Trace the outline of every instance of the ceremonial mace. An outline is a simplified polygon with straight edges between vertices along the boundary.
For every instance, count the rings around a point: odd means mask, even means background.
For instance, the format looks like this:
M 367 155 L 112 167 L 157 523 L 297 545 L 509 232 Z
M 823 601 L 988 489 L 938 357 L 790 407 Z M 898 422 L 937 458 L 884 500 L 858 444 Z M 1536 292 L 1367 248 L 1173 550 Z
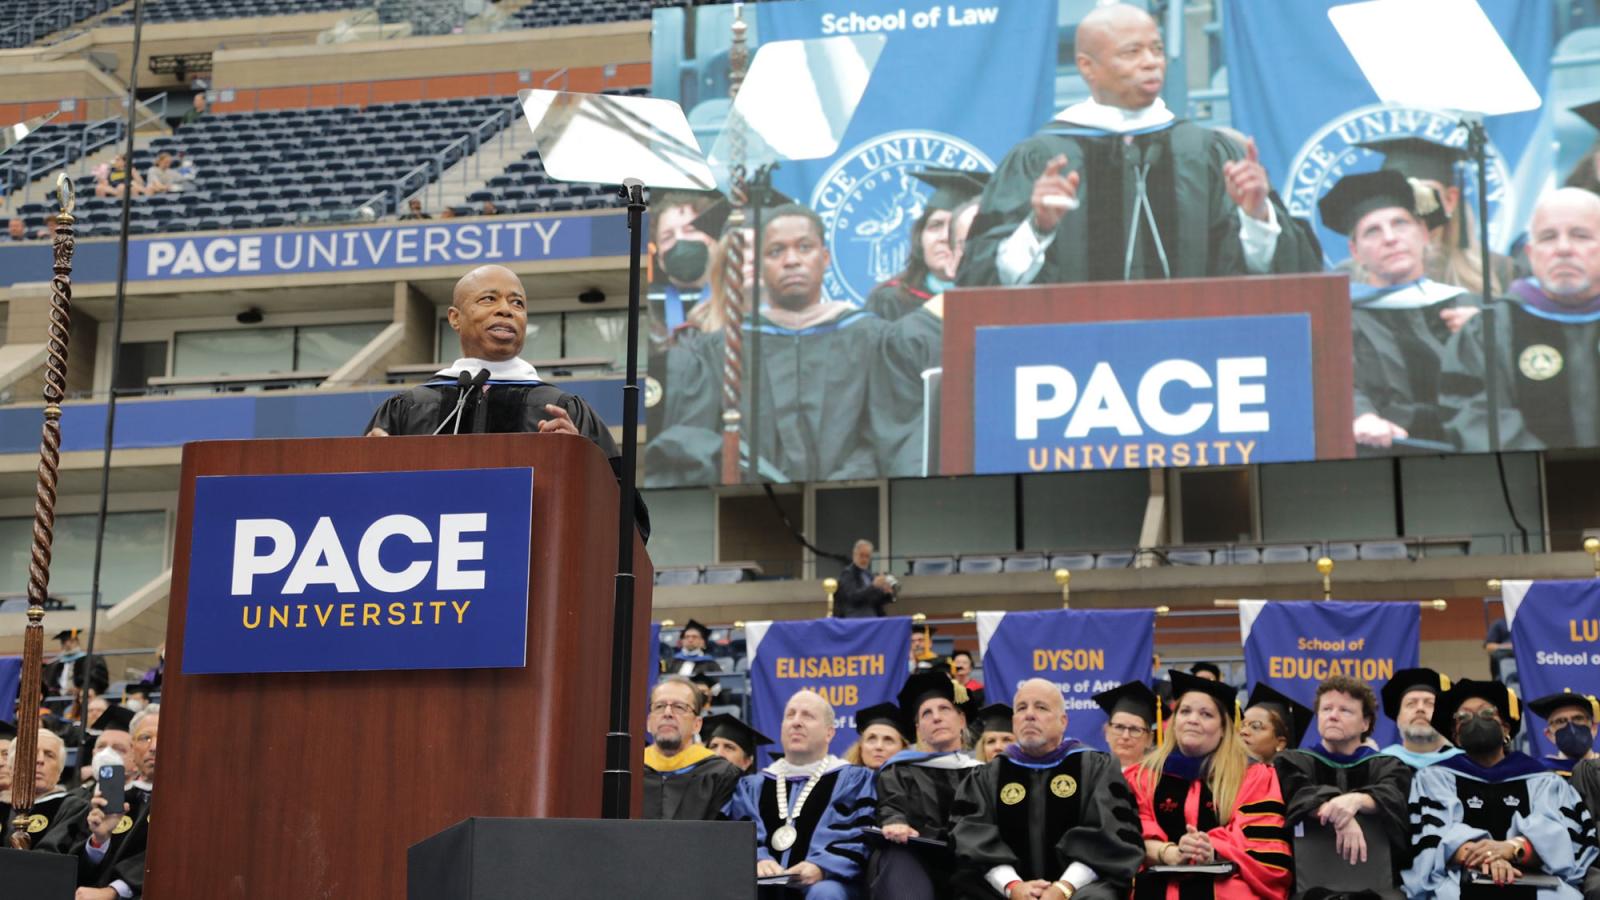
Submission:
M 71 180 L 64 173 L 58 176 L 56 191 L 61 211 L 55 218 L 57 226 L 53 238 L 53 272 L 43 393 L 45 402 L 36 489 L 27 592 L 28 604 L 16 725 L 18 733 L 11 750 L 13 826 L 10 842 L 14 849 L 30 850 L 32 838 L 29 829 L 35 794 L 33 771 L 37 757 L 42 695 L 43 619 L 48 590 L 61 444 L 60 422 L 66 385 L 70 321 L 72 260 L 75 249 L 74 225 L 74 193 Z
M 730 198 L 732 209 L 726 225 L 731 237 L 723 262 L 723 323 L 724 351 L 723 394 L 722 484 L 740 483 L 740 442 L 742 427 L 743 336 L 741 331 L 746 305 L 743 270 L 746 253 L 744 232 L 747 220 L 748 187 L 745 166 L 745 138 L 742 118 L 732 122 L 730 133 Z M 741 4 L 735 6 L 729 62 L 730 103 L 736 99 L 746 73 L 748 63 L 747 30 Z

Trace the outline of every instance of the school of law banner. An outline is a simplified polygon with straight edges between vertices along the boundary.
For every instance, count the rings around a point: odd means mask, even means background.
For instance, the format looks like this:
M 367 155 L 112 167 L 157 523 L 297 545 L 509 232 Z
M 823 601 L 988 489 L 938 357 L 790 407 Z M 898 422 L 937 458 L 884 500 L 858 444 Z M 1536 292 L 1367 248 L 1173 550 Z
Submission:
M 1247 682 L 1250 688 L 1263 681 L 1314 711 L 1315 692 L 1321 680 L 1341 674 L 1367 682 L 1378 693 L 1396 670 L 1419 666 L 1421 606 L 1412 602 L 1278 602 L 1242 599 L 1239 606 L 1241 635 L 1245 657 Z M 1382 747 L 1397 741 L 1395 724 L 1381 714 L 1381 703 L 1373 736 Z M 1303 746 L 1315 745 L 1320 739 L 1314 719 L 1304 738 Z
M 865 34 L 882 34 L 886 42 L 858 108 L 834 157 L 802 163 L 784 163 L 775 173 L 775 186 L 820 213 L 832 259 L 824 291 L 827 298 L 862 303 L 873 286 L 897 274 L 908 260 L 911 223 L 919 217 L 932 190 L 912 174 L 931 167 L 992 171 L 1011 147 L 1034 132 L 1053 115 L 1058 5 L 1054 0 L 970 0 L 954 3 L 907 3 L 902 0 L 797 0 L 756 4 L 754 38 L 760 42 Z M 702 6 L 686 24 L 683 10 L 656 10 L 652 95 L 680 101 L 693 123 L 726 102 L 728 28 Z M 694 46 L 696 57 L 685 58 L 684 46 Z M 683 78 L 685 70 L 701 73 L 699 79 Z M 686 30 L 695 35 L 692 43 L 680 39 Z
M 908 616 L 871 619 L 826 619 L 802 621 L 759 621 L 745 624 L 750 683 L 751 723 L 755 729 L 781 742 L 765 750 L 771 755 L 781 755 L 782 717 L 789 698 L 802 688 L 818 691 L 834 706 L 838 726 L 829 751 L 841 756 L 857 738 L 854 710 L 894 700 L 909 672 L 911 622 Z
M 1091 696 L 1131 681 L 1148 681 L 1151 672 L 1155 615 L 1153 610 L 1065 610 L 977 613 L 977 622 L 987 701 L 1009 704 L 1019 682 L 1038 677 L 1057 684 L 1063 695 L 1068 715 L 1068 734 L 1099 749 L 1106 749 L 1103 728 L 1107 718 Z
M 19 692 L 22 667 L 22 660 L 17 657 L 0 658 L 0 721 L 15 722 L 16 700 Z
M 1502 585 L 1502 596 L 1520 680 L 1519 696 L 1525 701 L 1570 689 L 1574 693 L 1600 695 L 1600 579 L 1576 581 L 1505 581 Z M 1525 733 L 1532 739 L 1536 756 L 1557 752 L 1544 734 L 1545 722 L 1524 705 L 1521 710 Z
M 1233 126 L 1256 140 L 1261 160 L 1293 216 L 1316 221 L 1316 202 L 1342 175 L 1378 169 L 1383 157 L 1358 145 L 1388 136 L 1409 135 L 1464 147 L 1466 136 L 1454 117 L 1438 111 L 1382 105 L 1330 21 L 1327 10 L 1349 0 L 1300 0 L 1284 3 L 1225 0 L 1223 33 Z M 1486 121 L 1491 147 L 1489 180 L 1493 245 L 1501 251 L 1516 236 L 1554 163 L 1547 109 L 1490 118 Z M 1480 5 L 1535 88 L 1543 92 L 1551 76 L 1555 6 L 1514 0 L 1479 0 Z M 1318 233 L 1330 262 L 1348 256 L 1346 238 L 1323 228 Z M 1469 179 L 1461 201 L 1468 209 L 1477 209 L 1475 180 Z

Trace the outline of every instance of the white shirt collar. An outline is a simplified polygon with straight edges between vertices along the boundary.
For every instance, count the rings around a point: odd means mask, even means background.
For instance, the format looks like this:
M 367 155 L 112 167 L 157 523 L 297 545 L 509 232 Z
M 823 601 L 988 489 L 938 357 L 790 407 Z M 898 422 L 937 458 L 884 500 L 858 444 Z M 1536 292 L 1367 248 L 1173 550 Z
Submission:
M 1056 121 L 1092 127 L 1115 133 L 1126 133 L 1169 123 L 1176 118 L 1159 96 L 1150 106 L 1140 109 L 1129 109 L 1102 104 L 1092 99 L 1086 100 L 1068 107 L 1056 115 Z
M 830 753 L 823 758 L 810 764 L 799 766 L 791 764 L 786 759 L 781 757 L 768 766 L 764 771 L 780 777 L 808 777 L 819 772 L 825 774 L 839 768 L 849 765 L 847 761 Z
M 488 368 L 491 379 L 502 381 L 541 381 L 535 367 L 521 357 L 503 361 L 493 361 L 476 358 L 463 358 L 455 360 L 449 367 L 438 371 L 437 375 L 445 377 L 457 377 L 463 371 L 474 374 L 483 369 Z

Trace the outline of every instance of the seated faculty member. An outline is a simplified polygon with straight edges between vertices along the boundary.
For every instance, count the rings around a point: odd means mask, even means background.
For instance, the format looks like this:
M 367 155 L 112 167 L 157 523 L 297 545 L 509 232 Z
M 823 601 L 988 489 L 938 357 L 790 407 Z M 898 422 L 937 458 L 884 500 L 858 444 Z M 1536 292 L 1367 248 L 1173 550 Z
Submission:
M 1251 693 L 1241 716 L 1239 735 L 1249 756 L 1257 762 L 1271 763 L 1279 752 L 1300 746 L 1312 720 L 1312 710 L 1272 687 L 1264 681 L 1260 681 Z
M 1125 897 L 1142 856 L 1138 818 L 1133 798 L 1114 758 L 1066 736 L 1068 718 L 1061 692 L 1053 682 L 1031 678 L 1018 685 L 1013 702 L 1016 742 L 981 768 L 973 769 L 960 787 L 953 809 L 953 833 L 964 895 L 972 898 L 1001 896 L 1013 900 L 1053 900 Z
M 815 691 L 801 690 L 791 697 L 785 708 L 781 737 L 784 755 L 758 774 L 742 778 L 725 812 L 729 819 L 756 823 L 756 873 L 759 878 L 788 874 L 809 900 L 844 900 L 861 896 L 859 882 L 867 861 L 862 819 L 870 822 L 875 804 L 872 771 L 851 765 L 827 752 L 835 731 L 835 711 L 829 702 Z
M 643 817 L 649 819 L 691 820 L 710 821 L 718 818 L 743 771 L 704 745 L 694 742 L 703 729 L 701 693 L 683 676 L 669 675 L 661 678 L 652 691 L 648 707 L 647 726 L 653 743 L 644 750 L 643 795 Z
M 757 756 L 757 748 L 774 742 L 733 715 L 719 714 L 704 717 L 701 733 L 702 740 L 708 748 L 736 766 L 742 775 L 752 773 Z
M 1008 705 L 1001 702 L 984 706 L 978 713 L 976 721 L 971 727 L 974 737 L 973 744 L 975 757 L 984 764 L 998 756 L 1009 746 L 1016 742 L 1016 736 L 1013 730 L 1013 709 Z
M 1112 689 L 1093 695 L 1092 699 L 1106 712 L 1107 720 L 1103 731 L 1108 748 L 1122 769 L 1138 764 L 1152 747 L 1161 722 L 1159 697 L 1141 681 L 1132 681 Z
M 1579 761 L 1597 756 L 1594 747 L 1594 733 L 1595 721 L 1600 715 L 1600 705 L 1593 696 L 1573 692 L 1568 690 L 1528 701 L 1527 706 L 1546 721 L 1544 737 L 1555 749 L 1540 759 L 1550 770 L 1570 779 L 1574 768 Z
M 462 357 L 438 372 L 433 380 L 384 400 L 364 430 L 368 436 L 429 435 L 440 433 L 562 433 L 585 436 L 602 448 L 615 472 L 620 472 L 621 454 L 604 422 L 584 400 L 540 380 L 536 368 L 520 357 L 527 331 L 527 296 L 519 276 L 503 266 L 487 265 L 473 269 L 456 282 L 447 316 L 448 324 L 459 335 Z M 463 405 L 459 375 L 475 376 L 487 369 L 489 378 L 480 391 L 469 390 Z M 642 536 L 649 539 L 648 509 L 636 494 L 636 520 Z
M 858 740 L 847 749 L 845 756 L 847 762 L 876 771 L 889 759 L 907 748 L 915 739 L 915 734 L 898 705 L 892 701 L 856 710 L 854 714 L 855 726 L 859 735 Z
M 1438 698 L 1451 688 L 1449 678 L 1430 668 L 1413 668 L 1396 671 L 1385 684 L 1381 692 L 1385 714 L 1397 724 L 1401 742 L 1382 749 L 1383 753 L 1397 757 L 1413 768 L 1422 768 L 1460 754 L 1461 750 L 1453 745 L 1434 727 L 1433 718 Z

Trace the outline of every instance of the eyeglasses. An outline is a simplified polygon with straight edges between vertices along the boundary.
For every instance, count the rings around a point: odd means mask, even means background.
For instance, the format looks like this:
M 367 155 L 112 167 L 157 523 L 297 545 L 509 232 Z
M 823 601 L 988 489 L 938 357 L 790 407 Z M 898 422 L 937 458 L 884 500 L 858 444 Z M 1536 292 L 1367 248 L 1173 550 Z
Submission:
M 674 701 L 658 701 L 649 705 L 649 713 L 658 714 L 669 712 L 678 715 L 691 715 L 697 711 L 691 706 L 682 702 Z
M 1486 720 L 1498 720 L 1499 716 L 1498 710 L 1493 705 L 1480 708 L 1475 713 L 1462 710 L 1456 712 L 1452 719 L 1458 724 L 1469 722 L 1474 718 Z
M 1151 731 L 1147 727 L 1124 724 L 1111 724 L 1106 727 L 1120 736 L 1131 737 L 1143 736 Z
M 1591 728 L 1592 724 L 1588 716 L 1581 714 L 1576 714 L 1569 717 L 1555 718 L 1548 721 L 1547 725 L 1550 730 L 1555 731 L 1570 725 L 1577 725 L 1584 728 Z
M 1244 721 L 1241 725 L 1242 730 L 1254 733 L 1259 733 L 1271 730 L 1272 726 L 1268 723 L 1260 721 Z

